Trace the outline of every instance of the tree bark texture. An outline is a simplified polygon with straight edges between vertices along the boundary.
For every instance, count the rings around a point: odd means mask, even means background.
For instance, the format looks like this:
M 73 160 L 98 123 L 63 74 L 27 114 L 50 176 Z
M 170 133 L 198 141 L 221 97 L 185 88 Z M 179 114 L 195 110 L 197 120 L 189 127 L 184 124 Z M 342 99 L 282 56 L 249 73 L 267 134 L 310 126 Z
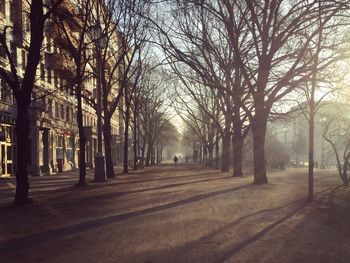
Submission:
M 313 201 L 313 186 L 314 176 L 313 172 L 314 162 L 314 110 L 312 110 L 310 111 L 309 130 L 309 157 L 308 176 L 308 201 L 311 202 Z M 313 109 L 314 108 L 312 104 L 310 108 L 311 109 L 312 108 Z
M 265 146 L 265 141 L 267 122 L 267 114 L 260 110 L 256 110 L 256 112 L 252 122 L 253 147 L 254 169 L 254 184 L 264 184 L 268 183 L 266 172 Z
M 126 105 L 125 121 L 124 137 L 124 151 L 123 174 L 128 174 L 128 164 L 129 158 L 128 154 L 129 142 L 129 134 L 130 116 L 130 105 Z
M 232 141 L 233 151 L 233 159 L 232 157 L 233 163 L 233 176 L 236 177 L 241 177 L 243 176 L 242 165 L 242 157 L 243 139 L 239 131 L 233 133 Z
M 222 146 L 221 169 L 222 172 L 227 172 L 229 171 L 230 159 L 230 137 L 231 137 L 229 133 L 227 132 L 222 138 Z
M 28 195 L 29 188 L 28 173 L 28 158 L 30 149 L 29 144 L 29 128 L 30 124 L 29 119 L 28 109 L 23 108 L 23 106 L 19 105 L 17 106 L 18 114 L 16 124 L 17 148 L 17 161 L 16 184 L 16 191 L 14 204 L 19 205 L 27 204 L 32 202 Z
M 85 153 L 86 137 L 84 132 L 83 123 L 82 104 L 81 91 L 79 87 L 77 90 L 77 119 L 79 134 L 79 179 L 78 186 L 82 186 L 86 184 L 86 166 Z
M 112 156 L 111 143 L 111 124 L 109 116 L 105 116 L 103 128 L 104 140 L 105 155 L 106 173 L 107 178 L 114 178 L 115 176 L 114 172 L 114 168 Z

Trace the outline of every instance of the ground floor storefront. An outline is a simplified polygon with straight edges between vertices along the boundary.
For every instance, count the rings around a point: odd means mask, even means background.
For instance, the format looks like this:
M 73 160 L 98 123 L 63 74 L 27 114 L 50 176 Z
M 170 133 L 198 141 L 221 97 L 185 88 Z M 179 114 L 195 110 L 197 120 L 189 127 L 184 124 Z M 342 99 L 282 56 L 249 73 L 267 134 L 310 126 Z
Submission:
M 14 119 L 9 116 L 4 115 L 0 114 L 0 163 L 1 161 L 0 170 L 0 176 L 5 177 L 12 175 L 14 173 L 16 153 L 15 151 L 16 145 L 14 134 Z
M 79 135 L 76 127 L 63 124 L 61 126 L 57 125 L 50 125 L 46 124 L 40 126 L 33 122 L 30 127 L 29 142 L 28 141 L 29 153 L 28 159 L 29 161 L 29 173 L 34 176 L 38 176 L 44 174 L 49 174 L 74 170 L 79 168 Z M 16 170 L 16 140 L 14 124 L 14 118 L 8 117 L 6 120 L 0 116 L 0 120 L 4 120 L 0 124 L 0 177 L 7 177 L 15 174 Z M 94 160 L 97 150 L 97 135 L 96 130 L 92 127 L 85 127 L 85 133 L 87 139 L 85 149 L 85 158 L 87 168 L 94 168 Z M 112 158 L 115 165 L 119 163 L 119 153 L 116 139 L 112 139 Z

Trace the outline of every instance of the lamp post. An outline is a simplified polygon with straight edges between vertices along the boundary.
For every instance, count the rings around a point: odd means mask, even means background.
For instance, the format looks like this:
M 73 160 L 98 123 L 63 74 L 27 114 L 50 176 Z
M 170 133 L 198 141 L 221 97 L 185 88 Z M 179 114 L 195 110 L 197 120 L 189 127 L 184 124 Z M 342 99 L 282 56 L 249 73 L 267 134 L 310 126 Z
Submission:
M 105 44 L 104 39 L 101 35 L 101 26 L 99 22 L 99 9 L 97 4 L 97 22 L 93 30 L 96 47 L 96 51 L 97 81 L 97 85 L 96 89 L 97 95 L 97 111 L 96 109 L 97 117 L 97 152 L 95 156 L 95 182 L 101 182 L 106 181 L 105 164 L 105 160 L 103 155 L 102 146 L 102 93 L 102 73 L 101 52 L 101 48 L 104 48 Z

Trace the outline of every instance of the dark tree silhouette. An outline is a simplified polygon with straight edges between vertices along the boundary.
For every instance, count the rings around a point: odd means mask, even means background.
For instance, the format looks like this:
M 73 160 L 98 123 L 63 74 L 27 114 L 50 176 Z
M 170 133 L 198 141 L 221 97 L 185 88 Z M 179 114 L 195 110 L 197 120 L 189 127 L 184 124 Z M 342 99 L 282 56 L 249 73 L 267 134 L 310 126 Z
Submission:
M 10 28 L 6 26 L 0 36 L 1 49 L 5 52 L 7 61 L 11 70 L 0 68 L 0 74 L 12 90 L 17 104 L 16 130 L 17 144 L 17 151 L 16 192 L 14 204 L 21 205 L 31 203 L 32 199 L 28 196 L 29 186 L 28 176 L 29 136 L 29 129 L 30 125 L 29 114 L 29 109 L 31 102 L 31 98 L 36 76 L 37 67 L 40 61 L 41 52 L 44 36 L 45 28 L 45 24 L 52 14 L 63 1 L 63 0 L 50 1 L 36 0 L 25 2 L 23 0 L 23 7 L 28 7 L 29 11 L 29 21 L 30 27 L 29 42 L 29 46 L 27 59 L 27 63 L 25 67 L 23 77 L 19 74 L 15 60 L 7 44 L 10 36 Z

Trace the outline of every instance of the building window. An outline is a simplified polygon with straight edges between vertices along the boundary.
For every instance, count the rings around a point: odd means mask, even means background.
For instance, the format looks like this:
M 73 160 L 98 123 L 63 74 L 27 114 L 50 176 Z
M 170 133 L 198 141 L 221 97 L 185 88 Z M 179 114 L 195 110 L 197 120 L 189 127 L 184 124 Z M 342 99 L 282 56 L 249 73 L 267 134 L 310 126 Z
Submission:
M 18 19 L 16 17 L 16 3 L 15 3 L 11 1 L 10 8 L 10 18 L 11 22 L 17 22 Z
M 0 11 L 3 15 L 4 13 L 5 18 L 6 17 L 6 13 L 4 12 L 6 12 L 5 5 L 5 0 L 0 0 Z
M 57 88 L 58 88 L 58 75 L 56 71 L 54 71 L 54 87 Z
M 66 108 L 66 119 L 69 123 L 70 119 L 70 108 L 68 105 Z
M 48 36 L 47 39 L 47 50 L 50 54 L 52 51 L 52 45 L 51 40 Z
M 64 138 L 63 135 L 57 135 L 57 147 L 61 147 L 59 148 L 63 147 Z
M 26 54 L 25 50 L 22 50 L 21 54 L 22 52 L 22 70 L 25 70 L 26 64 Z
M 40 63 L 40 77 L 43 82 L 45 79 L 45 67 L 44 63 Z
M 59 118 L 59 105 L 56 101 L 55 103 L 55 117 L 58 118 Z
M 61 119 L 64 119 L 64 107 L 61 103 L 60 108 L 60 115 Z
M 51 114 L 52 116 L 52 102 L 53 104 L 52 99 L 48 99 L 48 106 L 47 110 L 50 116 Z
M 47 72 L 47 79 L 48 83 L 50 83 L 51 85 L 52 81 L 52 73 L 50 69 L 48 69 Z
M 0 78 L 0 100 L 9 103 L 13 103 L 14 101 L 14 99 L 11 88 L 8 85 L 5 81 L 4 79 Z
M 74 138 L 75 137 L 72 136 L 68 137 L 67 148 L 66 147 L 67 160 L 70 162 L 74 162 L 74 156 L 73 152 L 74 146 Z
M 11 54 L 13 61 L 17 67 L 18 60 L 17 59 L 17 48 L 15 44 L 16 43 L 11 43 Z

